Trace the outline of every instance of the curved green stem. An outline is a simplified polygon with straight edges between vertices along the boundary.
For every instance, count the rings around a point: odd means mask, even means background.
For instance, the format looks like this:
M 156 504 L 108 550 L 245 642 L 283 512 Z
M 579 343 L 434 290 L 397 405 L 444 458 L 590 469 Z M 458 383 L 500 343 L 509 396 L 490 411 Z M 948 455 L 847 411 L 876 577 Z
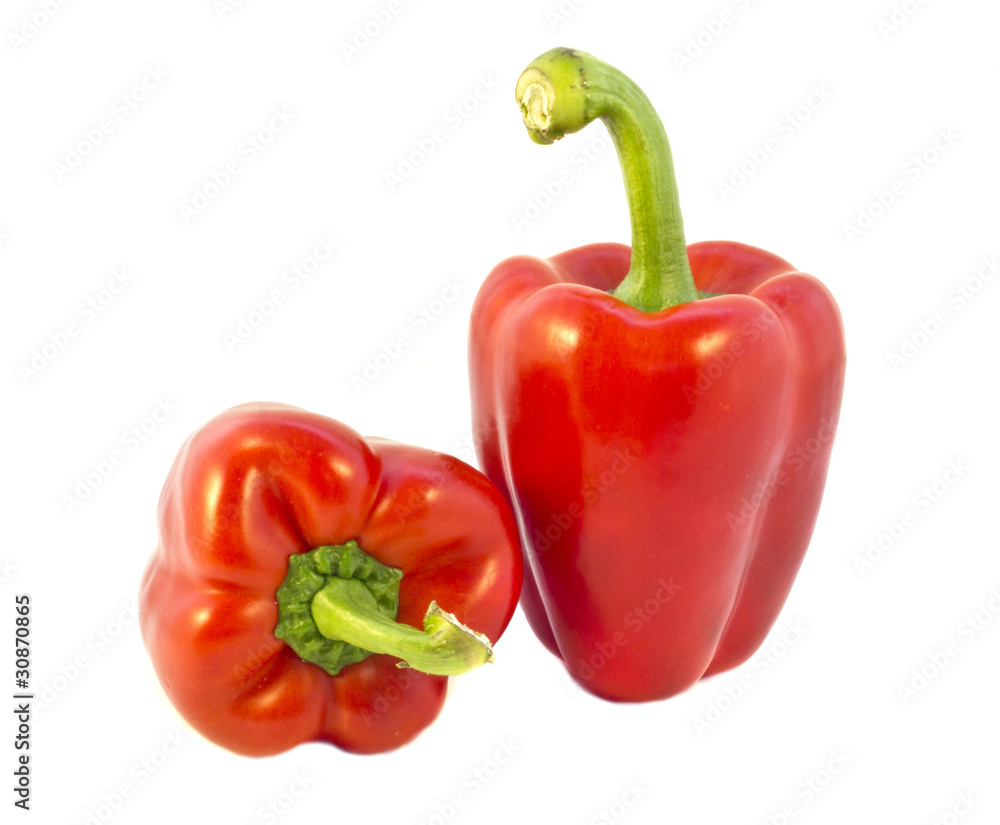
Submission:
M 579 130 L 598 117 L 604 122 L 616 147 L 626 188 L 631 220 L 632 256 L 629 272 L 613 294 L 619 299 L 643 311 L 652 312 L 700 298 L 689 265 L 671 153 L 665 130 L 652 104 L 638 86 L 618 70 L 588 54 L 570 49 L 554 49 L 540 56 L 527 67 L 519 79 L 515 92 L 531 139 L 545 145 Z
M 465 673 L 494 659 L 488 638 L 465 627 L 453 615 L 442 610 L 435 602 L 431 603 L 425 616 L 423 631 L 394 621 L 381 612 L 373 596 L 362 582 L 349 579 L 333 579 L 313 597 L 311 612 L 317 627 L 322 635 L 343 641 L 374 653 L 390 654 L 403 660 L 405 665 L 429 674 L 454 675 Z
M 493 652 L 488 638 L 466 627 L 432 601 L 424 618 L 424 631 L 396 622 L 402 571 L 383 564 L 365 552 L 353 540 L 341 545 L 326 545 L 289 557 L 286 578 L 276 592 L 278 621 L 273 634 L 288 644 L 302 660 L 317 665 L 331 675 L 376 653 L 387 653 L 404 660 L 405 665 L 434 675 L 458 675 L 493 660 Z

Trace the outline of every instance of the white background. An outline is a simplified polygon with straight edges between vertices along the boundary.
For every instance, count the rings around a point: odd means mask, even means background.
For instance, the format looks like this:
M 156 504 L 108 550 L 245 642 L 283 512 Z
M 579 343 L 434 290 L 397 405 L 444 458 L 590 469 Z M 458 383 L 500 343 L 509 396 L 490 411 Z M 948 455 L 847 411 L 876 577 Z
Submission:
M 3 285 L 4 507 L 0 611 L 12 639 L 15 594 L 32 596 L 32 814 L 42 822 L 545 822 L 578 823 L 995 822 L 1000 816 L 997 691 L 1000 599 L 996 528 L 998 232 L 998 6 L 991 2 L 613 2 L 272 2 L 5 1 L 0 16 L 0 271 Z M 468 313 L 477 287 L 494 264 L 516 252 L 545 256 L 594 240 L 628 241 L 628 221 L 617 163 L 600 123 L 549 148 L 528 141 L 511 92 L 529 60 L 557 44 L 584 49 L 628 72 L 657 104 L 672 143 L 689 241 L 726 237 L 769 249 L 825 281 L 845 314 L 849 356 L 845 404 L 820 520 L 797 585 L 758 659 L 663 703 L 617 707 L 582 693 L 535 640 L 519 612 L 498 647 L 498 664 L 455 680 L 442 717 L 415 742 L 389 756 L 357 757 L 317 744 L 258 761 L 233 755 L 203 740 L 177 716 L 160 691 L 134 621 L 138 580 L 155 541 L 154 507 L 169 464 L 186 435 L 236 402 L 276 399 L 333 416 L 361 430 L 472 459 L 465 349 Z M 294 291 L 282 273 L 310 257 L 320 238 L 334 239 L 338 250 Z M 351 380 L 403 331 L 413 340 L 367 387 Z M 426 326 L 413 321 L 452 282 L 460 296 Z M 9 789 L 16 755 L 9 711 L 0 762 Z M 9 643 L 0 694 L 13 695 L 13 645 Z M 284 299 L 266 319 L 252 312 L 276 288 Z M 194 218 L 181 210 L 207 189 L 216 195 Z M 240 172 L 217 190 L 210 183 L 233 160 Z M 548 198 L 545 186 L 569 169 L 571 184 Z M 420 147 L 437 128 L 445 136 L 426 157 Z M 125 270 L 128 286 L 107 292 L 114 270 Z M 121 460 L 104 479 L 97 472 L 117 450 Z M 251 158 L 246 140 L 274 138 Z M 414 152 L 421 162 L 409 174 L 399 161 Z

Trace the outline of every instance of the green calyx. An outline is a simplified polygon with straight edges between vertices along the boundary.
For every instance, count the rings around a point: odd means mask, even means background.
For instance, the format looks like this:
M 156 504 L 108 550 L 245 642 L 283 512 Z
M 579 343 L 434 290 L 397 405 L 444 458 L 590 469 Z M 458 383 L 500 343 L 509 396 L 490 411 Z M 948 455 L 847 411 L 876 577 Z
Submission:
M 664 127 L 650 101 L 636 84 L 620 71 L 584 52 L 559 47 L 540 56 L 525 69 L 518 81 L 515 94 L 530 138 L 537 143 L 547 144 L 578 131 L 597 118 L 603 121 L 608 130 L 620 160 L 629 206 L 632 234 L 632 259 L 629 272 L 613 293 L 617 298 L 642 311 L 652 312 L 701 298 L 690 271 L 671 153 Z
M 331 639 L 321 634 L 312 615 L 311 608 L 314 597 L 333 579 L 355 581 L 364 588 L 381 613 L 393 621 L 398 613 L 400 584 L 403 574 L 400 570 L 384 565 L 360 549 L 355 540 L 345 544 L 321 546 L 309 552 L 290 556 L 288 574 L 276 594 L 279 610 L 279 620 L 273 635 L 289 644 L 302 660 L 315 664 L 335 676 L 343 667 L 362 661 L 373 653 L 340 639 Z
M 432 601 L 425 616 L 423 631 L 395 621 L 399 607 L 399 592 L 403 571 L 382 564 L 366 553 L 353 540 L 345 544 L 321 546 L 309 552 L 290 556 L 288 574 L 276 594 L 279 607 L 279 620 L 273 634 L 288 644 L 303 660 L 317 665 L 331 675 L 376 653 L 390 654 L 401 659 L 400 665 L 436 675 L 458 675 L 494 659 L 489 639 L 467 627 Z

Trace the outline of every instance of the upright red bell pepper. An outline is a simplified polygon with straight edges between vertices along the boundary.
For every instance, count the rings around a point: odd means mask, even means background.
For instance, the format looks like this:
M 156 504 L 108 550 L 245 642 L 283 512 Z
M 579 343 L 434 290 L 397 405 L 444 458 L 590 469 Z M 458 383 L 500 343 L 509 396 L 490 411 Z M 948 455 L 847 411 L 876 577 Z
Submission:
M 358 754 L 387 751 L 409 742 L 438 716 L 445 699 L 447 676 L 465 672 L 492 659 L 491 644 L 504 630 L 515 608 L 521 581 L 521 559 L 514 518 L 500 491 L 478 471 L 450 456 L 379 439 L 365 439 L 341 423 L 285 405 L 251 403 L 225 412 L 194 433 L 181 449 L 164 486 L 159 505 L 159 544 L 144 573 L 139 600 L 141 634 L 165 693 L 184 718 L 212 742 L 251 757 L 274 754 L 306 741 L 324 741 Z
M 505 260 L 490 273 L 476 299 L 470 329 L 470 371 L 476 448 L 485 473 L 506 491 L 518 515 L 527 565 L 521 603 L 535 632 L 587 690 L 614 701 L 656 700 L 684 690 L 701 678 L 739 665 L 754 653 L 775 621 L 797 574 L 816 522 L 841 403 L 845 366 L 845 343 L 839 310 L 825 286 L 773 254 L 734 242 L 705 242 L 686 247 L 669 146 L 661 122 L 643 92 L 619 71 L 584 53 L 559 48 L 539 57 L 521 74 L 516 93 L 530 137 L 549 144 L 599 118 L 606 124 L 621 161 L 631 214 L 632 248 L 616 244 L 587 245 L 546 260 L 523 256 Z

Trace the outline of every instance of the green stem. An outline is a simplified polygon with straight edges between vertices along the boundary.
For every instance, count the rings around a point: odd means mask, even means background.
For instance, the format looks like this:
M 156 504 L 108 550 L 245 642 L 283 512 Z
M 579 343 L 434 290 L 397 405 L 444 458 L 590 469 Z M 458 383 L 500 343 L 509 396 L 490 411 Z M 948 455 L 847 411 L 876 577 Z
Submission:
M 618 70 L 586 53 L 567 49 L 554 49 L 540 56 L 527 67 L 518 80 L 516 94 L 529 135 L 535 142 L 547 144 L 580 130 L 595 119 L 602 119 L 616 147 L 626 188 L 632 230 L 632 257 L 629 272 L 612 294 L 641 311 L 652 312 L 700 298 L 689 265 L 671 153 L 665 130 L 652 104 L 638 86 Z
M 341 545 L 326 545 L 288 557 L 288 573 L 277 591 L 278 619 L 273 634 L 290 646 L 302 660 L 318 666 L 331 675 L 376 653 L 387 653 L 404 660 L 406 665 L 430 674 L 458 675 L 494 659 L 488 638 L 466 627 L 432 601 L 424 618 L 424 631 L 396 622 L 403 571 L 383 564 L 360 548 L 355 540 Z
M 461 624 L 453 615 L 442 610 L 435 602 L 431 603 L 425 616 L 423 631 L 394 621 L 381 612 L 372 594 L 361 581 L 335 578 L 313 597 L 311 609 L 313 619 L 321 634 L 328 638 L 341 640 L 373 653 L 390 654 L 403 660 L 405 665 L 429 674 L 458 676 L 492 660 L 493 654 L 489 640 Z

